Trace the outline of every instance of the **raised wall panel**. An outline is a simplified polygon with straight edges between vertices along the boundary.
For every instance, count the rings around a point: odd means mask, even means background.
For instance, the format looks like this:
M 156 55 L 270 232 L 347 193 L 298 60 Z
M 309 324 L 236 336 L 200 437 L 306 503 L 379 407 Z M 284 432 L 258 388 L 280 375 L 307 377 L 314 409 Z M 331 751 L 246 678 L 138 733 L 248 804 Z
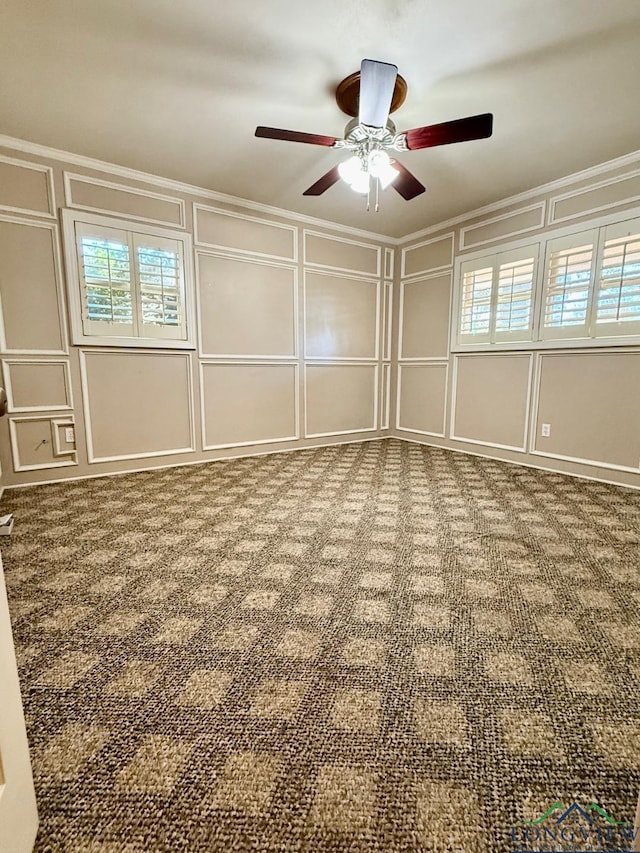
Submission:
M 297 366 L 292 364 L 220 363 L 205 363 L 201 365 L 204 450 L 217 447 L 293 440 L 298 437 L 297 420 Z
M 80 353 L 89 462 L 163 455 L 193 450 L 190 356 L 183 353 L 158 353 L 88 350 Z
M 376 418 L 377 365 L 351 364 L 331 365 L 323 364 L 308 364 L 305 369 L 306 411 L 306 435 L 310 437 L 355 432 L 375 430 Z
M 218 248 L 225 248 L 276 259 L 296 261 L 297 257 L 297 231 L 295 227 L 199 205 L 194 205 L 194 231 L 196 244 Z
M 401 364 L 399 368 L 399 391 L 397 428 L 434 436 L 444 436 L 448 364 Z
M 394 275 L 394 264 L 395 252 L 393 249 L 385 248 L 384 251 L 384 278 L 392 279 Z
M 55 205 L 53 194 L 52 172 L 50 168 L 28 162 L 0 156 L 0 209 L 13 212 L 47 216 L 55 216 Z
M 372 244 L 367 244 L 347 239 L 336 238 L 309 231 L 304 231 L 304 262 L 322 267 L 378 277 L 381 272 L 381 248 Z
M 393 307 L 393 282 L 384 282 L 383 287 L 383 303 L 382 346 L 383 350 L 382 357 L 385 360 L 391 360 L 391 343 L 393 327 L 393 319 L 392 315 Z
M 10 437 L 14 472 L 69 466 L 76 464 L 75 453 L 59 455 L 59 448 L 56 444 L 54 432 L 57 428 L 55 424 L 56 418 L 44 416 L 40 417 L 9 417 Z
M 0 218 L 0 296 L 2 308 L 2 321 L 5 352 L 37 352 L 60 354 L 65 351 L 64 323 L 60 297 L 59 282 L 60 267 L 55 226 L 7 218 Z
M 410 276 L 451 266 L 454 258 L 453 232 L 433 239 L 426 240 L 402 250 L 402 276 Z
M 307 357 L 329 359 L 342 358 L 346 359 L 363 358 L 373 359 L 377 357 L 379 284 L 375 281 L 307 271 L 305 275 L 305 353 Z
M 486 219 L 476 224 L 465 227 L 460 230 L 460 248 L 464 250 L 527 233 L 544 227 L 546 202 L 540 202 L 535 204 Z
M 537 413 L 533 443 L 535 453 L 552 455 L 634 469 L 640 469 L 640 353 L 582 353 L 565 354 L 541 354 L 540 361 Z M 551 424 L 550 437 L 541 437 L 541 423 Z
M 427 358 L 448 358 L 449 317 L 452 280 L 451 272 L 439 276 L 402 283 L 401 343 L 400 352 L 400 359 Z
M 185 227 L 185 216 L 184 203 L 181 199 L 156 193 L 96 179 L 65 173 L 65 188 L 67 205 L 85 210 L 97 212 L 115 213 L 122 216 L 142 221 L 180 227 Z
M 296 269 L 289 267 L 282 267 L 253 262 L 247 259 L 225 258 L 199 253 L 198 258 L 198 285 L 200 304 L 200 332 L 202 352 L 207 355 L 220 355 L 290 357 L 296 355 Z
M 75 434 L 75 425 L 73 420 L 70 416 L 69 418 L 57 418 L 51 422 L 53 435 L 54 447 L 54 455 L 57 457 L 67 457 L 74 454 L 76 449 Z M 68 441 L 66 435 L 67 428 L 73 428 L 74 441 Z
M 390 423 L 391 387 L 391 364 L 387 363 L 382 365 L 381 397 L 380 412 L 380 428 L 384 430 L 389 429 Z
M 565 193 L 554 197 L 551 201 L 551 224 L 568 220 L 585 214 L 608 210 L 635 202 L 640 201 L 640 172 L 636 170 L 628 175 L 619 177 L 613 180 L 599 182 L 594 187 Z
M 452 438 L 475 443 L 512 449 L 524 450 L 526 444 L 531 358 L 531 354 L 515 355 L 501 355 L 486 355 L 460 356 L 455 359 L 455 369 Z
M 3 365 L 5 382 L 10 412 L 60 409 L 71 409 L 73 405 L 68 362 L 58 361 L 34 361 L 4 360 Z

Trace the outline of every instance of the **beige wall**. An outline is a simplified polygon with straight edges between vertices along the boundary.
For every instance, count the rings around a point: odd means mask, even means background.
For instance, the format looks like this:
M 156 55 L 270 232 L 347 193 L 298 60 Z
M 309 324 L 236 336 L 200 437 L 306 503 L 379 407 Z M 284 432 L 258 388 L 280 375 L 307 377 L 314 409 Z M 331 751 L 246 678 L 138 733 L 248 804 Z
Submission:
M 198 189 L 99 164 L 50 151 L 50 157 L 21 150 L 17 147 L 0 149 L 0 352 L 4 384 L 9 392 L 9 416 L 0 421 L 0 457 L 6 485 L 85 476 L 374 437 L 388 432 L 394 246 L 378 236 L 237 203 Z M 193 237 L 197 344 L 191 351 L 80 346 L 69 344 L 68 319 L 69 306 L 60 211 L 64 208 L 111 216 L 152 227 L 182 230 Z M 68 441 L 68 427 L 74 428 L 73 441 Z
M 558 226 L 595 223 L 603 215 L 636 211 L 640 201 L 636 161 L 628 160 L 491 207 L 398 241 L 231 200 L 213 193 L 51 151 L 23 149 L 20 142 L 0 150 L 0 308 L 0 357 L 10 400 L 10 416 L 0 421 L 0 457 L 6 485 L 84 476 L 390 435 L 639 486 L 638 410 L 631 402 L 638 379 L 638 347 L 559 350 L 461 354 L 453 352 L 449 334 L 454 264 L 469 252 L 494 251 L 514 239 L 536 240 Z M 59 212 L 64 206 L 186 232 L 194 238 L 197 347 L 186 353 L 157 350 L 130 351 L 70 345 Z M 540 436 L 542 422 L 552 425 L 549 439 Z
M 392 384 L 398 395 L 392 433 L 398 437 L 531 465 L 640 487 L 640 346 L 611 347 L 547 346 L 496 352 L 456 352 L 454 342 L 449 340 L 455 264 L 469 254 L 485 251 L 489 254 L 514 241 L 537 241 L 561 227 L 576 225 L 595 226 L 604 216 L 637 217 L 640 200 L 639 157 L 629 157 L 622 165 L 618 161 L 587 176 L 566 179 L 562 185 L 535 190 L 514 201 L 509 200 L 406 238 L 400 245 L 395 305 L 394 352 L 399 364 Z M 444 407 L 443 428 L 439 431 L 434 412 Z M 541 436 L 542 423 L 550 425 L 550 437 Z

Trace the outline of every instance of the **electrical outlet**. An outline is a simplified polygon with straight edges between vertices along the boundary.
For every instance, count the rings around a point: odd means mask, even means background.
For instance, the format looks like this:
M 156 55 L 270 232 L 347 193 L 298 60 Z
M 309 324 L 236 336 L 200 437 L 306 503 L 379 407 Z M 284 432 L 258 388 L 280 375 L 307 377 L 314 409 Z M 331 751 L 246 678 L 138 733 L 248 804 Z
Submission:
M 551 424 L 547 423 L 542 423 L 541 428 L 541 436 L 544 437 L 550 437 L 551 431 Z
M 73 427 L 65 427 L 65 442 L 69 444 L 75 443 L 75 433 Z

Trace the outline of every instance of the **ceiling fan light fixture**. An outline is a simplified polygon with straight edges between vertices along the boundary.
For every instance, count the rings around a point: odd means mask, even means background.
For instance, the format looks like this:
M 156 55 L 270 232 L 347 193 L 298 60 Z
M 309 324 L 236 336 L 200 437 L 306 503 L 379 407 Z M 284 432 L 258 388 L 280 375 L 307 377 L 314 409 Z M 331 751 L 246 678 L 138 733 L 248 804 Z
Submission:
M 384 190 L 397 178 L 399 171 L 391 165 L 391 160 L 386 151 L 380 149 L 376 149 L 369 154 L 368 162 L 370 175 L 379 180 L 381 188 Z
M 390 164 L 384 171 L 378 175 L 378 179 L 383 190 L 387 189 L 399 175 L 399 170 L 395 168 Z
M 369 173 L 365 171 L 361 171 L 350 184 L 352 190 L 361 194 L 368 194 L 370 187 L 370 177 Z
M 359 175 L 365 174 L 365 173 L 362 167 L 362 162 L 359 156 L 355 155 L 350 158 L 350 159 L 339 164 L 338 169 L 340 176 L 347 184 L 351 185 L 356 179 L 357 181 Z

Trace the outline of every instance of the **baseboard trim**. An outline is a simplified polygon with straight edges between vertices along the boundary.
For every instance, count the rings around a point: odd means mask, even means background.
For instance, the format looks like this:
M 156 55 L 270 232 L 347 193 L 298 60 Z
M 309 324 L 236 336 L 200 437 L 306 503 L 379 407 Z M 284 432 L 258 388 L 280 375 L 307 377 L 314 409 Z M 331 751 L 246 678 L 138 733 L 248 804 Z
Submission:
M 636 491 L 640 491 L 640 486 L 583 474 L 532 464 L 528 462 L 512 460 L 496 455 L 446 446 L 432 442 L 391 434 L 390 438 L 439 449 L 445 451 L 498 461 L 518 467 L 524 467 L 564 476 L 577 478 Z
M 148 466 L 139 468 L 46 480 L 34 482 L 0 486 L 0 499 L 5 492 L 10 490 L 111 477 L 123 476 L 150 471 L 209 464 L 247 458 L 298 452 L 336 446 L 394 439 L 399 441 L 431 447 L 450 452 L 498 461 L 514 466 L 527 468 L 628 489 L 640 492 L 640 486 L 629 484 L 594 476 L 532 464 L 528 462 L 512 460 L 492 454 L 445 446 L 438 443 L 405 436 L 388 434 L 349 440 L 328 442 L 299 447 L 238 454 L 211 459 L 202 459 L 170 464 Z
M 125 476 L 129 474 L 143 473 L 148 471 L 161 470 L 199 465 L 206 465 L 240 459 L 287 453 L 292 453 L 329 447 L 392 439 L 391 435 L 379 435 L 377 436 L 315 444 L 299 447 L 263 451 L 225 456 L 209 459 L 190 460 L 184 462 L 149 466 L 118 471 L 108 472 L 45 480 L 34 482 L 15 484 L 8 484 L 2 488 L 1 497 L 3 490 L 11 490 L 85 480 L 101 479 L 107 477 Z

